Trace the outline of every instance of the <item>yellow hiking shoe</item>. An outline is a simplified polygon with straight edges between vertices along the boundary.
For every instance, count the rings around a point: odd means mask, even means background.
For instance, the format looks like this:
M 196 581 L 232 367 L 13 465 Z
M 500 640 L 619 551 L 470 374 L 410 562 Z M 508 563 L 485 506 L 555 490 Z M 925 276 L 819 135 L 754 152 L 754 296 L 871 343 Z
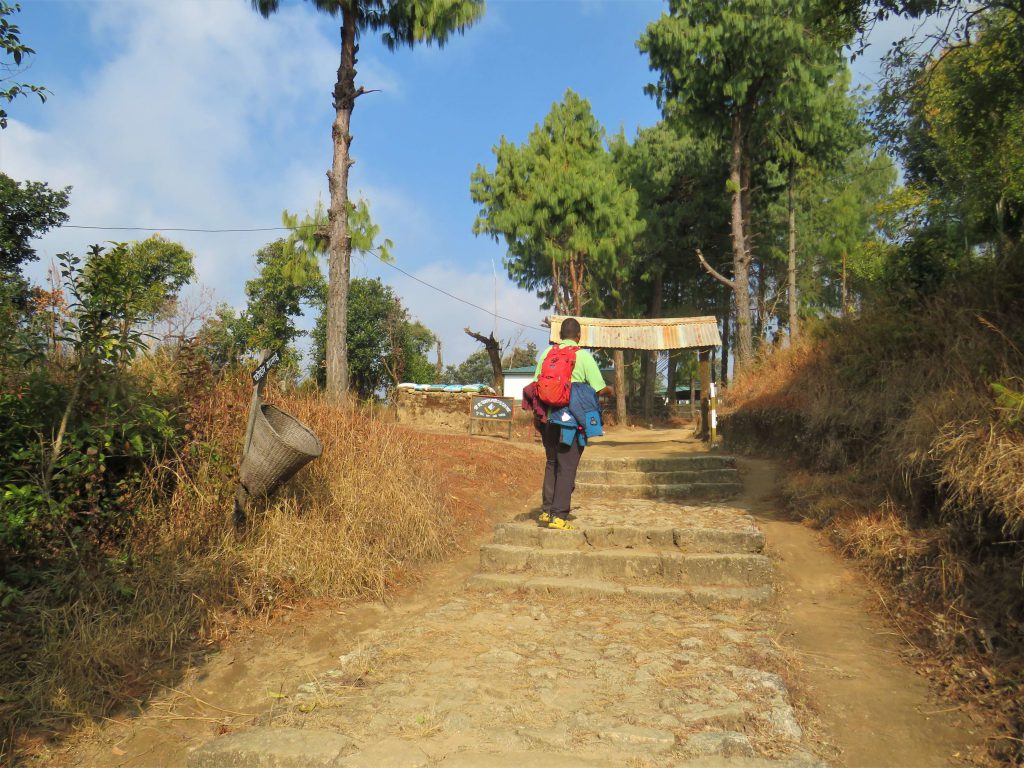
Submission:
M 548 524 L 548 529 L 571 530 L 575 530 L 576 526 L 572 525 L 568 520 L 560 517 L 553 517 Z
M 538 516 L 538 522 L 546 524 L 551 522 L 551 515 L 547 512 L 541 511 Z

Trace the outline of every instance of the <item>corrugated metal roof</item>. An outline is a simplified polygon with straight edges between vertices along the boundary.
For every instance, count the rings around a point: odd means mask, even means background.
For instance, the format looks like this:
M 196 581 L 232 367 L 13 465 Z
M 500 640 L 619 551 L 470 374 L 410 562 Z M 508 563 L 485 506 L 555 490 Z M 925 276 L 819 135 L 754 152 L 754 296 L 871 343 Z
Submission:
M 616 319 L 577 317 L 581 327 L 581 347 L 608 349 L 669 350 L 721 346 L 721 340 L 718 329 L 717 319 L 713 316 L 686 318 Z M 569 316 L 550 316 L 549 321 L 551 329 L 550 340 L 554 342 L 560 340 L 561 322 Z

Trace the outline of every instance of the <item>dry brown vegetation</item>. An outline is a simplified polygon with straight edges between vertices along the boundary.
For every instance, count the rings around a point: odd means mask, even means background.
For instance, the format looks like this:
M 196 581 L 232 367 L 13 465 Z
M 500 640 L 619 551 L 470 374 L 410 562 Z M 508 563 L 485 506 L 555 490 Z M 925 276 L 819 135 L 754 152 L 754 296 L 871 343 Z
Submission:
M 78 569 L 23 597 L 0 621 L 0 765 L 14 760 L 18 750 L 64 727 L 140 705 L 160 684 L 173 684 L 193 661 L 243 620 L 270 617 L 281 606 L 313 601 L 382 597 L 397 586 L 415 581 L 425 561 L 438 560 L 458 547 L 461 538 L 483 525 L 486 494 L 478 493 L 480 471 L 487 472 L 496 494 L 523 478 L 508 451 L 465 436 L 421 434 L 371 414 L 334 408 L 317 394 L 284 394 L 271 388 L 267 399 L 302 420 L 323 440 L 324 455 L 303 471 L 268 504 L 255 510 L 249 532 L 240 539 L 228 523 L 250 390 L 243 377 L 217 382 L 179 381 L 153 373 L 155 387 L 178 388 L 192 403 L 184 452 L 151 471 L 140 493 L 138 522 L 118 550 L 81 556 Z
M 885 609 L 907 639 L 911 653 L 942 689 L 982 704 L 1002 728 L 985 759 L 1016 765 L 1024 763 L 1024 470 L 1024 377 L 1024 280 L 1018 271 L 986 269 L 927 299 L 876 306 L 859 318 L 828 324 L 801 345 L 774 352 L 730 390 L 735 410 L 724 419 L 723 434 L 731 445 L 794 460 L 782 492 L 790 508 L 814 524 L 826 528 L 841 550 L 864 564 L 880 586 Z

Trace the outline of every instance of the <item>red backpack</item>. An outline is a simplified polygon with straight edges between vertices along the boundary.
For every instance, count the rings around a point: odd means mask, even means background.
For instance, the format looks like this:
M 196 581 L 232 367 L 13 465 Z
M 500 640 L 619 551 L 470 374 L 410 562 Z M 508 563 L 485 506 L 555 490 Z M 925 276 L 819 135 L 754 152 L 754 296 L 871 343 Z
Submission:
M 576 360 L 577 347 L 571 345 L 564 347 L 553 347 L 547 354 L 542 364 L 541 372 L 537 384 L 537 393 L 540 400 L 550 406 L 557 407 L 563 407 L 568 405 L 570 400 L 571 380 Z

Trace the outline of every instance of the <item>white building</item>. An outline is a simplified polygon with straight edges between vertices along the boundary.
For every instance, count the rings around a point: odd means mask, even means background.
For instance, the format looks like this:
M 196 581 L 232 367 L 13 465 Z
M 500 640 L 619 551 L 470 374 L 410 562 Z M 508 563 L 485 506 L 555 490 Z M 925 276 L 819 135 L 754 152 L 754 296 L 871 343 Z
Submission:
M 504 383 L 503 396 L 514 398 L 517 406 L 521 401 L 523 389 L 533 381 L 536 365 L 532 365 L 513 368 L 503 369 Z
M 535 365 L 503 369 L 504 383 L 503 396 L 515 398 L 517 408 L 521 401 L 523 389 L 533 381 L 536 369 Z M 613 368 L 606 368 L 600 370 L 607 384 L 613 380 Z

